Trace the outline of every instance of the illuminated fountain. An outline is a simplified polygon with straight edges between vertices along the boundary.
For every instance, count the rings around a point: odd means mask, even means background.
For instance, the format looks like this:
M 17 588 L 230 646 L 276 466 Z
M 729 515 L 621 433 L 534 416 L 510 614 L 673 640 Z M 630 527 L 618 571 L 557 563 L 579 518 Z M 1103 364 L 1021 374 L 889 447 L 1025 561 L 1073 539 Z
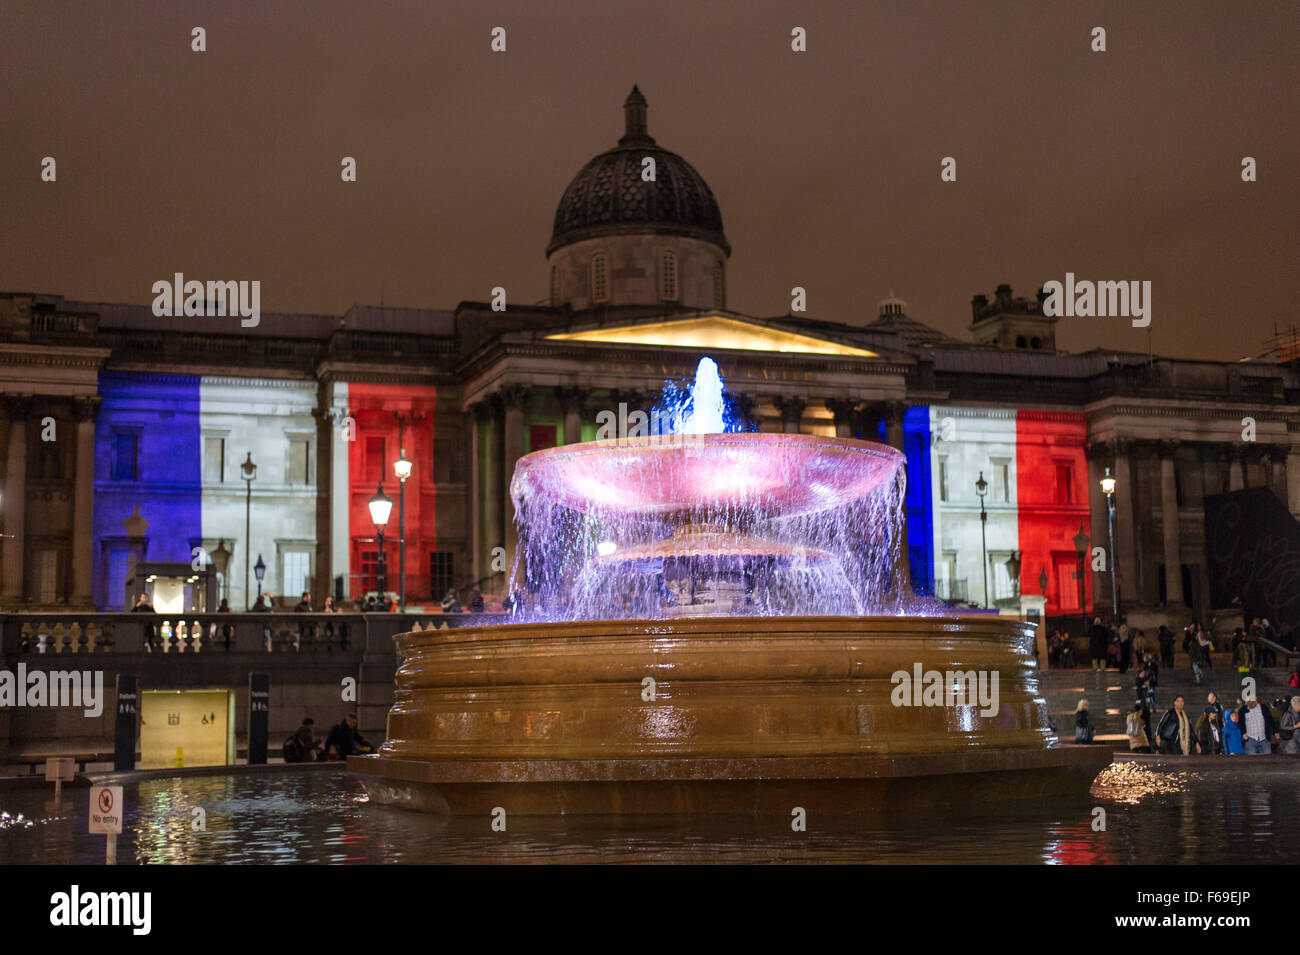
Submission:
M 756 810 L 856 811 L 892 801 L 940 803 L 1085 791 L 1110 756 L 1102 749 L 1056 747 L 1038 689 L 1032 625 L 994 615 L 944 616 L 947 608 L 913 597 L 902 570 L 903 454 L 879 444 L 835 438 L 727 431 L 723 385 L 712 361 L 704 358 L 691 393 L 675 392 L 641 434 L 552 448 L 520 459 L 511 487 L 520 537 L 511 584 L 517 610 L 511 624 L 408 633 L 396 637 L 401 660 L 386 741 L 377 756 L 350 759 L 375 801 L 453 813 L 673 812 Z M 936 706 L 901 690 L 900 672 L 918 680 L 934 672 L 945 685 Z M 982 679 L 996 694 L 977 699 L 973 687 Z M 972 689 L 966 698 L 952 692 L 954 682 Z

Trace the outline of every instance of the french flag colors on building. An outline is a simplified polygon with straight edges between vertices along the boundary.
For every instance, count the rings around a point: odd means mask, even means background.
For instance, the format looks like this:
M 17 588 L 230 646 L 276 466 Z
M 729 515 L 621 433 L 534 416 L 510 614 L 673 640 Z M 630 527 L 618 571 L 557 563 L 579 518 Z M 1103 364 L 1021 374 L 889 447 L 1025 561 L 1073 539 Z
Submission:
M 435 476 L 445 464 L 435 465 L 434 388 L 347 383 L 326 386 L 328 414 L 319 414 L 321 386 L 306 380 L 174 375 L 115 371 L 100 373 L 99 389 L 102 402 L 95 433 L 94 600 L 102 609 L 124 609 L 129 601 L 124 589 L 131 560 L 192 563 L 199 554 L 214 555 L 227 566 L 220 591 L 234 609 L 243 609 L 255 594 L 254 566 L 260 557 L 264 570 L 263 589 L 294 600 L 311 586 L 318 569 L 318 547 L 329 547 L 335 568 L 348 568 L 342 590 L 350 598 L 373 586 L 379 548 L 366 505 L 381 483 L 396 503 L 401 493 L 391 465 L 403 450 L 414 465 L 406 490 L 407 589 L 425 596 L 437 546 Z M 399 509 L 395 507 L 385 543 L 392 589 L 396 589 Z M 318 540 L 318 508 L 324 509 L 329 540 Z M 250 458 L 256 469 L 253 481 L 246 480 L 243 466 Z
M 1090 562 L 1080 582 L 1077 543 L 1081 529 L 1091 547 L 1085 416 L 1077 413 L 934 405 L 909 408 L 904 418 L 904 448 L 908 463 L 908 537 L 914 585 L 918 591 L 944 599 L 965 599 L 984 604 L 986 580 L 989 605 L 1021 594 L 1045 596 L 1047 615 L 1070 614 L 1091 606 Z M 987 519 L 981 541 L 981 500 L 976 487 L 981 475 L 988 486 L 982 502 Z M 1018 582 L 1012 580 L 1008 561 L 1014 553 L 1020 561 Z

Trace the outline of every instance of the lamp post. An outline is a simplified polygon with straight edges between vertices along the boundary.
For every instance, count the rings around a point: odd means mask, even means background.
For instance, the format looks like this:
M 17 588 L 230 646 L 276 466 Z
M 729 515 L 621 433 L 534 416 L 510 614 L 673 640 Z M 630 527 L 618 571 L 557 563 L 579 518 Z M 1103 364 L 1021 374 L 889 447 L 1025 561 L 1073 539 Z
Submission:
M 259 552 L 258 560 L 254 566 L 253 570 L 258 586 L 257 598 L 259 603 L 262 595 L 262 584 L 264 577 L 266 568 L 261 555 Z
M 378 585 L 380 600 L 386 603 L 385 593 L 387 585 L 384 546 L 384 530 L 389 518 L 392 507 L 392 500 L 383 492 L 381 480 L 376 494 L 369 500 L 368 505 L 372 519 L 377 529 L 379 550 L 378 557 Z
M 251 549 L 251 485 L 256 476 L 257 465 L 251 460 L 251 450 L 247 455 L 246 460 L 241 466 L 242 477 L 246 482 L 246 531 L 244 540 L 246 573 L 245 578 L 245 600 L 246 610 L 252 609 L 247 597 L 249 586 L 249 576 Z
M 1116 481 L 1111 475 L 1110 468 L 1106 467 L 1104 477 L 1100 479 L 1099 483 L 1107 498 L 1108 530 L 1110 557 L 1110 567 L 1112 582 L 1112 613 L 1113 619 L 1118 620 L 1118 604 L 1117 571 L 1114 541 L 1114 519 L 1116 511 L 1114 496 Z
M 1085 560 L 1088 550 L 1090 539 L 1081 522 L 1078 534 L 1073 539 L 1079 563 L 1078 577 L 1079 581 L 1081 620 L 1086 634 L 1088 626 L 1087 619 L 1085 580 Z
M 985 498 L 988 488 L 988 483 L 983 477 L 981 469 L 975 486 L 980 502 L 981 535 L 982 541 L 982 555 L 984 590 L 984 606 L 989 607 L 987 572 L 988 568 L 986 531 L 987 517 L 985 506 Z
M 399 500 L 399 539 L 400 611 L 405 612 L 405 483 L 412 473 L 413 463 L 406 458 L 402 447 L 399 459 L 394 464 L 394 472 L 400 483 Z

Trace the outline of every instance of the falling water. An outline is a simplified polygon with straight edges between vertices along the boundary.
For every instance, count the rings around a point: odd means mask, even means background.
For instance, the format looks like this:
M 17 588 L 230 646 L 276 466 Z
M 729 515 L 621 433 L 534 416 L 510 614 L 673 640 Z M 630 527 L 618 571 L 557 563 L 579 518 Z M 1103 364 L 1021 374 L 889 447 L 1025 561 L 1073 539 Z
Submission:
M 903 571 L 902 529 L 905 476 L 900 452 L 879 445 L 805 435 L 741 433 L 728 404 L 716 363 L 703 357 L 690 389 L 669 387 L 658 417 L 667 433 L 592 442 L 549 449 L 520 459 L 511 488 L 519 539 L 510 585 L 518 613 L 531 620 L 650 619 L 708 615 L 840 615 L 895 614 L 917 610 Z

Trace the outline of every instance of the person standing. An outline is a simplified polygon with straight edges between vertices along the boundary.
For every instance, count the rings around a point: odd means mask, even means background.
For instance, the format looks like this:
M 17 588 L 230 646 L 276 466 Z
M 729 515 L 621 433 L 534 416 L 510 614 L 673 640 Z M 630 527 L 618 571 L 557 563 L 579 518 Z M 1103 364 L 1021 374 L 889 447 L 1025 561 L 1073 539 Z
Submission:
M 1170 668 L 1174 665 L 1174 634 L 1162 623 L 1158 632 L 1157 638 L 1162 666 Z
M 1159 739 L 1160 752 L 1165 755 L 1190 755 L 1192 751 L 1193 739 L 1190 723 L 1184 711 L 1184 697 L 1180 694 L 1174 698 L 1174 704 L 1162 717 L 1156 731 Z
M 1238 711 L 1230 710 L 1223 725 L 1223 751 L 1225 755 L 1243 755 L 1243 740 Z
M 1266 707 L 1260 706 L 1257 699 L 1252 698 L 1246 702 L 1239 712 L 1239 723 L 1242 729 L 1243 743 L 1243 750 L 1246 755 L 1267 755 L 1272 753 L 1270 741 L 1276 734 L 1275 726 L 1272 715 Z
M 1213 706 L 1207 705 L 1204 709 L 1195 726 L 1195 733 L 1198 752 L 1203 755 L 1216 755 L 1222 752 L 1218 722 L 1219 718 L 1217 711 Z
M 1189 632 L 1185 645 L 1187 650 L 1192 671 L 1194 685 L 1200 685 L 1202 676 L 1202 650 L 1201 645 L 1192 632 Z
M 1143 719 L 1143 702 L 1139 699 L 1126 717 L 1126 734 L 1129 738 L 1130 752 L 1148 754 L 1152 752 Z
M 1103 626 L 1099 617 L 1095 617 L 1093 625 L 1089 631 L 1089 652 L 1092 668 L 1099 671 L 1105 668 L 1108 639 L 1107 629 Z
M 1300 733 L 1295 732 L 1300 726 L 1300 695 L 1292 695 L 1290 705 L 1283 714 L 1280 721 L 1280 732 L 1281 744 L 1279 752 L 1290 755 L 1300 755 Z
M 1117 631 L 1118 647 L 1118 661 L 1119 671 L 1122 675 L 1126 673 L 1132 661 L 1132 634 L 1126 623 L 1121 623 Z

